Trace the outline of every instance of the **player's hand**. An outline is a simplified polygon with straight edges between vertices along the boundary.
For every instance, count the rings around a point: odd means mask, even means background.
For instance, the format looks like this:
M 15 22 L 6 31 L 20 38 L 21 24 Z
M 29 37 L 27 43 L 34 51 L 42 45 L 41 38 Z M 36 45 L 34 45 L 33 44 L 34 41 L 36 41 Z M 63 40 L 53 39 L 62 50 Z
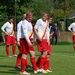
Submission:
M 38 37 L 38 38 L 41 43 L 42 39 L 42 38 Z
M 20 46 L 20 42 L 18 40 L 17 45 Z
M 50 40 L 47 40 L 48 45 L 50 45 Z
M 31 48 L 32 46 L 34 45 L 30 42 L 28 43 Z
M 3 32 L 7 35 L 9 35 L 9 33 L 7 32 Z

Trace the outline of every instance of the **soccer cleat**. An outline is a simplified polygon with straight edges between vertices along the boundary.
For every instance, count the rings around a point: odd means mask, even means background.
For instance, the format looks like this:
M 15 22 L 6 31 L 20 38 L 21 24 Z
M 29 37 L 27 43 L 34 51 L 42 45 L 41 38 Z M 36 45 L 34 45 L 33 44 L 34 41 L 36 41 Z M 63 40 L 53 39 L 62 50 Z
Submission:
M 28 65 L 27 64 L 26 68 L 34 68 L 32 66 Z
M 53 71 L 46 69 L 48 70 L 44 70 L 47 72 L 51 72 Z
M 46 73 L 48 73 L 43 69 L 39 69 L 39 72 Z
M 38 73 L 39 71 L 40 73 L 39 69 L 36 71 L 34 71 L 34 74 Z
M 34 74 L 38 73 L 38 71 L 34 71 Z
M 20 69 L 22 67 L 20 66 L 15 66 L 16 69 Z
M 16 53 L 15 55 L 14 53 L 13 57 L 17 57 Z
M 10 58 L 13 56 L 8 56 Z
M 31 74 L 25 71 L 24 72 L 20 72 L 20 74 L 25 75 L 29 75 Z

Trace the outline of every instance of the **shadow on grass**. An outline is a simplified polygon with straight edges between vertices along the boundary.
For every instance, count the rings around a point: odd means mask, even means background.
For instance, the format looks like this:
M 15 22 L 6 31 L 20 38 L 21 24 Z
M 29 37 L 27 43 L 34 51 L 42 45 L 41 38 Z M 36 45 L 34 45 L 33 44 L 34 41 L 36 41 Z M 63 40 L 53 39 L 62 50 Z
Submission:
M 17 72 L 5 71 L 0 71 L 0 73 L 7 73 L 10 74 L 8 73 L 17 74 Z
M 0 57 L 5 57 L 7 56 L 0 55 Z
M 2 65 L 0 65 L 0 67 L 4 67 L 5 69 L 5 67 L 10 68 L 14 68 L 14 66 Z

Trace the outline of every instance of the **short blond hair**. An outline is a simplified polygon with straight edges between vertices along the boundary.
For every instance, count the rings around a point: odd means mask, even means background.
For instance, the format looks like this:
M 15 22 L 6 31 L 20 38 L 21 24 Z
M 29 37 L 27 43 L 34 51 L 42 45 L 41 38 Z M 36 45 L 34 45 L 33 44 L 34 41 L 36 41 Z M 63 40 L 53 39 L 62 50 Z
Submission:
M 31 11 L 29 11 L 26 13 L 26 17 L 31 16 L 33 15 Z

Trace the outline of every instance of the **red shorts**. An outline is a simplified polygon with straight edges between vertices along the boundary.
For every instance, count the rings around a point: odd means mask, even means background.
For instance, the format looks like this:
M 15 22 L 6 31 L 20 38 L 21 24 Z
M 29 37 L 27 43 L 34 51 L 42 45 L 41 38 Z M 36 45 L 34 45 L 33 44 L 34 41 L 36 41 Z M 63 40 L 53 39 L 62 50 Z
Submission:
M 73 43 L 75 43 L 75 35 L 73 35 Z
M 22 49 L 21 46 L 22 45 L 18 46 L 19 53 L 22 53 Z
M 16 41 L 14 36 L 12 36 L 6 35 L 5 37 L 5 41 L 6 45 L 9 45 L 16 44 Z
M 21 53 L 26 54 L 30 53 L 28 52 L 30 51 L 34 51 L 34 47 L 33 46 L 31 47 L 29 46 L 27 41 L 23 38 L 21 40 L 20 38 L 20 43 Z
M 51 46 L 49 45 L 48 44 L 46 40 L 44 38 L 41 43 L 37 38 L 36 43 L 37 41 L 37 47 L 39 52 L 47 51 L 48 54 L 51 54 Z

